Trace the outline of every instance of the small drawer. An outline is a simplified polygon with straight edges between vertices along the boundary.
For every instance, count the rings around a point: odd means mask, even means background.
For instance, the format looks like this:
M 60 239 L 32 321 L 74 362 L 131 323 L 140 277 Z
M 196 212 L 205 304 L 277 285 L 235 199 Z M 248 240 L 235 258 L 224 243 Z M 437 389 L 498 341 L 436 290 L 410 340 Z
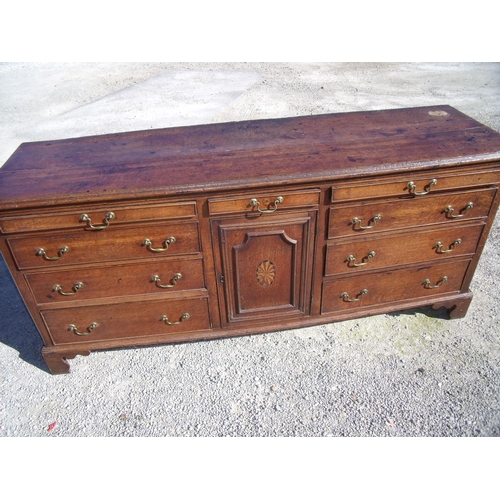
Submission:
M 475 252 L 484 223 L 472 225 L 451 226 L 447 225 L 428 231 L 414 231 L 410 234 L 398 232 L 389 236 L 383 234 L 346 241 L 342 240 L 327 245 L 327 250 L 325 272 L 326 276 L 344 273 L 362 272 L 387 267 L 399 266 L 424 261 L 436 262 L 441 258 L 471 255 Z
M 42 311 L 41 314 L 47 326 L 54 344 L 68 344 L 160 335 L 172 335 L 194 331 L 210 330 L 210 323 L 207 297 L 189 298 L 189 299 L 131 302 L 98 306 L 80 307 Z
M 184 223 L 168 223 L 161 225 L 137 225 L 118 228 L 114 227 L 104 231 L 70 231 L 54 233 L 41 233 L 28 237 L 14 236 L 7 239 L 17 265 L 19 269 L 40 268 L 48 268 L 57 266 L 87 263 L 109 262 L 128 259 L 150 258 L 154 256 L 166 256 L 199 252 L 200 248 L 197 222 L 186 222 Z
M 182 219 L 196 216 L 196 205 L 194 201 L 171 204 L 150 204 L 129 206 L 125 205 L 110 205 L 103 207 L 87 207 L 83 205 L 78 210 L 64 211 L 53 213 L 41 213 L 34 215 L 5 216 L 0 218 L 0 229 L 4 233 L 26 232 L 78 228 L 88 231 L 101 231 L 110 227 L 127 223 L 174 219 Z
M 331 201 L 335 202 L 389 197 L 420 198 L 437 192 L 454 189 L 465 189 L 496 184 L 500 183 L 500 170 L 479 170 L 465 174 L 439 171 L 420 172 L 415 174 L 409 173 L 404 175 L 377 178 L 376 182 L 368 178 L 358 181 L 344 181 L 334 184 L 331 189 Z
M 205 288 L 202 259 L 186 256 L 181 259 L 161 259 L 125 265 L 118 264 L 95 267 L 83 267 L 78 269 L 62 270 L 46 272 L 26 273 L 25 277 L 29 284 L 37 302 L 41 304 L 48 304 L 69 301 L 141 294 L 162 293 L 174 293 L 180 291 Z
M 321 314 L 331 313 L 360 308 L 386 303 L 455 292 L 460 290 L 464 276 L 469 264 L 468 259 L 451 263 L 426 266 L 388 272 L 367 274 L 331 281 L 323 282 L 323 290 Z
M 385 230 L 407 228 L 436 223 L 452 221 L 457 222 L 467 220 L 487 217 L 497 188 L 455 193 L 447 193 L 435 194 L 428 197 L 422 197 L 400 200 L 391 199 L 378 202 L 371 202 L 339 207 L 334 206 L 330 208 L 329 215 L 328 238 L 332 238 L 380 232 Z
M 284 210 L 294 208 L 306 208 L 315 207 L 319 205 L 320 190 L 312 190 L 288 192 L 277 190 L 272 192 L 255 193 L 245 196 L 240 196 L 212 199 L 208 199 L 209 215 L 219 215 L 237 213 L 259 214 L 259 212 L 270 213 L 279 213 Z

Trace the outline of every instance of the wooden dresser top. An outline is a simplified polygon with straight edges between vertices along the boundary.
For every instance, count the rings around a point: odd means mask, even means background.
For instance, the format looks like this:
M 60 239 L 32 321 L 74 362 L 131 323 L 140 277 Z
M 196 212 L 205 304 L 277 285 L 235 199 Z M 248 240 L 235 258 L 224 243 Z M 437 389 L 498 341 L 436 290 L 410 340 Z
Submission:
M 433 106 L 402 109 L 304 116 L 279 119 L 257 120 L 130 132 L 52 141 L 22 143 L 0 170 L 0 209 L 46 206 L 78 202 L 146 198 L 259 186 L 266 184 L 282 185 L 359 177 L 369 175 L 447 166 L 469 165 L 479 161 L 500 160 L 500 134 L 449 106 Z

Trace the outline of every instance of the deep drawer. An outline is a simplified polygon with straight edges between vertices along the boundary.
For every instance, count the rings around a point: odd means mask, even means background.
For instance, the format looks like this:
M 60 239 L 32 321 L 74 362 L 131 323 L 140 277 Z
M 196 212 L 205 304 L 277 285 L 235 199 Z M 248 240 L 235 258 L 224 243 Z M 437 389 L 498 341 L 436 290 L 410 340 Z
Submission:
M 36 300 L 39 304 L 130 295 L 180 291 L 204 288 L 203 264 L 200 258 L 185 257 L 181 259 L 162 259 L 123 265 L 111 265 L 45 272 L 26 273 L 25 277 L 31 288 Z
M 485 186 L 496 184 L 500 181 L 500 171 L 480 170 L 475 172 L 460 173 L 437 171 L 431 171 L 424 173 L 409 173 L 403 176 L 394 176 L 377 178 L 376 182 L 368 180 L 339 182 L 332 186 L 331 197 L 332 202 L 362 199 L 369 199 L 395 196 L 409 198 L 413 197 L 409 183 L 415 184 L 416 197 L 427 196 L 428 191 L 432 193 L 454 189 L 466 189 L 477 186 Z
M 5 216 L 0 218 L 0 229 L 2 233 L 28 232 L 46 230 L 73 229 L 77 228 L 88 231 L 99 230 L 104 230 L 110 227 L 126 223 L 142 222 L 192 217 L 196 215 L 196 202 L 183 202 L 172 204 L 148 204 L 131 206 L 115 205 L 111 204 L 107 207 L 91 208 L 83 206 L 77 210 L 65 211 L 54 213 L 47 213 L 41 212 L 36 215 Z M 91 226 L 98 228 L 93 230 Z
M 207 297 L 190 299 L 132 302 L 118 304 L 50 310 L 46 310 L 41 313 L 55 345 L 138 337 L 174 334 L 186 332 L 208 330 L 210 325 Z
M 208 200 L 209 214 L 214 215 L 237 213 L 259 214 L 259 210 L 278 213 L 289 208 L 308 208 L 317 206 L 319 203 L 320 190 L 308 190 L 304 191 L 286 192 L 277 190 L 273 192 L 258 192 L 251 195 L 212 199 Z
M 401 270 L 379 273 L 365 274 L 332 281 L 328 281 L 323 284 L 322 306 L 321 310 L 322 314 L 371 306 L 386 303 L 455 292 L 460 290 L 464 275 L 469 264 L 469 260 L 444 264 L 430 265 Z
M 370 202 L 342 207 L 331 207 L 329 213 L 328 237 L 331 239 L 337 237 L 358 235 L 379 232 L 385 230 L 407 228 L 442 222 L 454 222 L 487 217 L 497 188 L 470 191 L 457 194 L 453 193 L 436 194 L 425 197 L 410 198 L 402 200 L 385 200 L 374 203 Z
M 128 259 L 150 258 L 155 255 L 160 256 L 166 256 L 199 252 L 200 248 L 197 222 L 187 222 L 183 223 L 168 223 L 161 225 L 139 225 L 117 228 L 111 227 L 104 231 L 72 231 L 53 233 L 42 233 L 27 237 L 11 237 L 7 239 L 17 265 L 19 269 L 38 268 L 87 263 L 107 262 Z M 144 243 L 147 238 L 151 244 Z M 175 241 L 168 239 L 174 237 Z
M 386 267 L 399 266 L 423 261 L 436 262 L 446 257 L 465 255 L 471 255 L 475 252 L 484 224 L 480 223 L 473 225 L 446 225 L 439 228 L 427 231 L 414 231 L 409 234 L 398 232 L 389 236 L 382 234 L 370 238 L 366 237 L 347 241 L 342 240 L 338 243 L 328 243 L 327 248 L 325 271 L 326 276 L 343 273 L 350 273 L 371 270 Z

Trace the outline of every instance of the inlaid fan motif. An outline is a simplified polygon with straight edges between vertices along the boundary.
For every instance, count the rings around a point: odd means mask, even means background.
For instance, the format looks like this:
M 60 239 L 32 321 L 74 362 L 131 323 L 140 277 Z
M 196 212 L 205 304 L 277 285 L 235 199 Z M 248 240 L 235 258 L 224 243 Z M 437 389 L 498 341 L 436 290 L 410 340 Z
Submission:
M 275 280 L 276 276 L 276 269 L 274 264 L 270 260 L 266 260 L 261 262 L 258 266 L 256 270 L 256 278 L 260 286 L 264 287 L 264 288 L 269 286 L 273 284 Z

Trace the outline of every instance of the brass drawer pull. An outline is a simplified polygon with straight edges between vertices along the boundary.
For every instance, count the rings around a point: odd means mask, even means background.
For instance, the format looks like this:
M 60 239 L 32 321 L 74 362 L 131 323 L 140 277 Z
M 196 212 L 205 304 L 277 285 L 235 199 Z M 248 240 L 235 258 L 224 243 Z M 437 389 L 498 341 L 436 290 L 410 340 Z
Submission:
M 59 249 L 58 254 L 56 257 L 48 257 L 45 250 L 42 248 L 38 248 L 36 252 L 37 257 L 38 256 L 42 256 L 45 260 L 49 261 L 53 261 L 58 260 L 66 253 L 69 252 L 70 248 L 68 246 L 64 246 Z
M 376 223 L 381 220 L 382 217 L 381 214 L 378 214 L 372 218 L 373 224 L 371 225 L 363 226 L 361 225 L 361 221 L 358 217 L 354 217 L 351 221 L 353 227 L 357 225 L 358 224 L 359 229 L 365 230 L 366 229 L 370 229 L 374 227 L 375 227 Z
M 447 250 L 443 250 L 443 246 L 445 246 L 440 242 L 438 241 L 435 246 L 437 253 L 448 253 L 453 251 L 458 245 L 462 243 L 462 239 L 458 238 L 451 244 Z
M 161 284 L 161 278 L 157 275 L 152 276 L 151 280 L 155 283 L 157 287 L 162 288 L 170 288 L 174 287 L 177 283 L 178 280 L 182 278 L 182 274 L 180 273 L 176 273 L 172 279 L 170 283 L 165 285 Z
M 164 315 L 159 319 L 168 325 L 176 325 L 180 324 L 185 320 L 187 320 L 191 318 L 190 314 L 186 312 L 187 313 L 182 314 L 180 321 L 176 322 L 170 322 L 168 318 L 168 316 Z
M 73 285 L 72 292 L 63 292 L 62 290 L 62 286 L 58 284 L 54 285 L 52 290 L 59 293 L 60 295 L 67 296 L 75 295 L 80 289 L 84 287 L 84 283 L 82 282 L 78 282 Z
M 274 202 L 274 208 L 263 210 L 260 209 L 260 202 L 255 198 L 251 199 L 249 204 L 253 207 L 257 207 L 258 212 L 263 213 L 272 213 L 276 211 L 278 207 L 278 204 L 282 204 L 284 202 L 284 198 L 282 196 L 278 196 Z
M 426 289 L 434 289 L 438 288 L 449 279 L 448 278 L 447 276 L 443 276 L 440 280 L 437 281 L 436 285 L 431 285 L 431 283 L 430 279 L 426 279 L 422 284 Z
M 412 181 L 411 181 L 407 184 L 407 188 L 412 195 L 417 196 L 422 196 L 428 194 L 431 190 L 431 188 L 437 184 L 437 180 L 436 179 L 432 179 L 429 184 L 429 185 L 424 187 L 424 191 L 422 192 L 417 192 L 416 189 L 416 184 Z
M 163 252 L 167 250 L 168 250 L 170 244 L 174 244 L 176 240 L 175 237 L 171 236 L 166 239 L 163 243 L 163 248 L 154 248 L 153 249 L 151 240 L 149 238 L 145 238 L 142 243 L 142 245 L 147 247 L 149 251 L 156 252 Z
M 365 295 L 369 292 L 368 291 L 367 289 L 363 289 L 356 297 L 358 298 L 351 299 L 348 292 L 344 292 L 339 296 L 346 302 L 353 302 L 360 301 L 363 297 Z
M 86 336 L 91 334 L 93 330 L 99 326 L 96 322 L 92 322 L 88 327 L 86 331 L 84 332 L 79 332 L 76 326 L 73 324 L 68 325 L 68 329 L 74 333 L 75 334 L 81 336 Z
M 464 208 L 460 210 L 459 214 L 454 214 L 454 208 L 449 205 L 444 210 L 446 213 L 450 218 L 457 218 L 464 217 L 470 209 L 472 209 L 474 206 L 472 202 L 469 202 Z
M 358 267 L 364 266 L 369 263 L 368 262 L 368 261 L 376 256 L 376 255 L 375 251 L 370 251 L 367 255 L 367 256 L 362 259 L 362 262 L 356 263 L 356 259 L 352 254 L 347 257 L 348 265 L 353 265 L 351 266 Z M 366 261 L 366 262 L 363 261 L 367 260 Z
M 114 212 L 107 212 L 103 221 L 103 225 L 97 226 L 92 225 L 91 218 L 86 214 L 82 214 L 79 220 L 81 222 L 87 222 L 87 226 L 90 228 L 94 230 L 101 230 L 106 228 L 110 225 L 109 221 L 116 218 L 116 217 Z

